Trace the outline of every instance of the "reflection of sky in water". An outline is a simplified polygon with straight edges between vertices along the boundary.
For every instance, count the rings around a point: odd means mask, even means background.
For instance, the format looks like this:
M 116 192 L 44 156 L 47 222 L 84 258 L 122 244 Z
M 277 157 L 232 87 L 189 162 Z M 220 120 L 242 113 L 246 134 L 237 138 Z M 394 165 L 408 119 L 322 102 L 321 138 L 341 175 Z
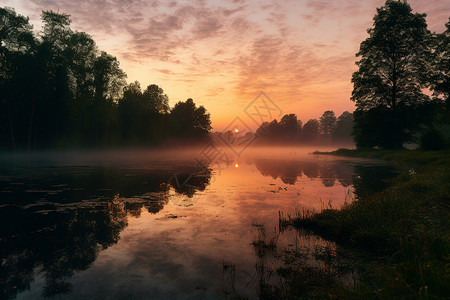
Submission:
M 101 237 L 94 237 L 93 241 L 102 244 L 106 250 L 98 251 L 95 260 L 73 268 L 74 276 L 67 275 L 64 280 L 72 284 L 71 292 L 64 296 L 71 299 L 90 298 L 126 298 L 197 299 L 224 296 L 223 290 L 230 290 L 229 278 L 223 274 L 223 264 L 228 262 L 237 266 L 236 287 L 241 295 L 256 297 L 255 263 L 259 261 L 251 244 L 257 236 L 254 224 L 262 224 L 269 233 L 278 226 L 278 212 L 291 213 L 304 207 L 319 209 L 331 201 L 332 207 L 338 207 L 351 198 L 354 188 L 352 184 L 356 181 L 356 187 L 370 186 L 376 179 L 370 177 L 370 170 L 378 167 L 366 161 L 338 159 L 322 156 L 304 155 L 300 157 L 235 159 L 228 168 L 214 169 L 208 174 L 190 170 L 181 164 L 159 162 L 165 168 L 127 167 L 98 167 L 35 169 L 12 173 L 1 178 L 3 194 L 22 195 L 33 195 L 16 203 L 16 218 L 26 217 L 38 214 L 69 211 L 76 212 L 74 217 L 55 221 L 63 223 L 79 221 L 84 222 L 79 211 L 83 207 L 88 208 L 87 215 L 106 210 L 108 217 L 95 215 L 89 222 L 105 222 L 105 227 L 97 230 L 106 231 L 113 227 L 121 235 L 117 244 Z M 41 272 L 31 284 L 31 290 L 26 290 L 19 294 L 19 298 L 31 298 L 39 297 L 45 284 L 45 272 Z M 279 243 L 285 245 L 292 244 L 296 235 L 291 229 L 280 236 Z M 297 237 L 297 243 L 311 248 L 321 242 L 314 238 L 307 240 Z M 13 203 L 3 199 L 0 211 L 5 212 Z M 65 251 L 85 251 L 69 245 L 77 243 L 70 240 Z M 36 223 L 24 227 L 23 231 L 35 231 Z M 171 179 L 171 174 L 179 174 L 179 181 L 176 185 Z M 10 232 L 3 241 L 15 241 Z M 79 232 L 88 231 L 90 227 L 84 224 Z M 35 271 L 48 267 L 44 261 Z M 59 244 L 55 244 L 52 250 L 57 254 Z M 99 202 L 109 202 L 113 204 L 99 206 Z M 77 232 L 73 239 L 81 238 Z M 37 218 L 37 223 L 42 222 L 43 218 Z M 76 225 L 68 225 L 68 231 Z M 78 263 L 75 257 L 74 266 Z

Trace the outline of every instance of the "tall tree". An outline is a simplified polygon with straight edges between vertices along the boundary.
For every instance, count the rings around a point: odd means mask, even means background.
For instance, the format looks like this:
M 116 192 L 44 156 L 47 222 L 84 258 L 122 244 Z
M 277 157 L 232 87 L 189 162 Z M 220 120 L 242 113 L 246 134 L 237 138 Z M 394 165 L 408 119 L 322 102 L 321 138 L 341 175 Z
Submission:
M 351 141 L 352 139 L 353 123 L 353 114 L 347 111 L 344 111 L 338 118 L 336 123 L 336 127 L 333 134 L 333 138 L 337 140 Z
M 37 43 L 32 31 L 32 27 L 29 23 L 29 19 L 17 14 L 13 9 L 7 8 L 0 8 L 0 119 L 0 146 L 9 146 L 15 149 L 19 145 L 23 145 L 26 141 L 29 134 L 29 125 L 32 119 L 33 113 L 32 103 L 36 94 L 34 89 L 33 80 L 36 64 L 34 59 Z
M 296 114 L 285 114 L 281 119 L 279 123 L 283 136 L 283 137 L 286 141 L 291 142 L 297 141 L 301 132 L 302 128 L 302 124 L 301 120 L 298 120 Z
M 383 135 L 380 135 L 381 140 L 366 145 L 359 142 L 359 146 L 373 146 L 377 145 L 389 148 L 400 148 L 404 142 L 411 140 L 420 123 L 421 115 L 412 116 L 420 111 L 416 109 L 429 101 L 430 97 L 422 92 L 423 84 L 421 74 L 426 73 L 428 65 L 427 61 L 431 56 L 430 33 L 427 28 L 425 14 L 412 13 L 410 5 L 405 1 L 387 0 L 384 6 L 378 9 L 374 19 L 373 27 L 368 30 L 369 37 L 361 43 L 360 51 L 355 55 L 361 59 L 357 62 L 359 69 L 353 75 L 352 80 L 354 87 L 351 99 L 356 103 L 358 117 L 355 120 L 356 140 L 364 141 L 363 136 L 371 134 L 378 129 L 379 122 L 387 121 L 392 126 L 385 136 L 389 141 L 383 140 Z M 376 123 L 367 122 L 370 118 L 367 113 L 371 110 L 379 110 L 373 115 L 385 116 Z M 363 119 L 368 116 L 367 120 Z
M 210 115 L 203 106 L 197 107 L 193 100 L 190 98 L 184 102 L 180 101 L 181 102 L 176 103 L 170 114 L 170 118 L 172 126 L 172 131 L 175 136 L 189 137 L 190 138 L 203 137 L 207 135 L 211 129 L 211 124 Z
M 2 54 L 6 51 L 18 51 L 27 52 L 33 48 L 37 44 L 35 39 L 32 31 L 33 27 L 29 23 L 29 18 L 19 15 L 11 8 L 0 8 L 0 54 Z
M 434 72 L 432 72 L 430 82 L 431 89 L 434 91 L 434 95 L 438 96 L 442 95 L 444 100 L 448 101 L 450 92 L 450 25 L 450 17 L 449 20 L 445 25 L 446 29 L 443 33 L 435 35 L 435 56 L 433 62 Z
M 301 136 L 303 141 L 308 142 L 314 141 L 318 137 L 319 133 L 319 121 L 315 119 L 311 119 L 304 124 Z
M 443 33 L 435 35 L 435 55 L 433 63 L 433 68 L 434 72 L 431 72 L 429 78 L 429 82 L 431 90 L 433 90 L 433 95 L 436 97 L 441 97 L 445 101 L 445 105 L 443 113 L 443 121 L 448 124 L 450 124 L 450 52 L 450 17 L 449 22 L 445 23 L 446 29 Z
M 69 15 L 57 13 L 52 11 L 43 11 L 41 15 L 41 19 L 43 23 L 43 28 L 40 36 L 42 41 L 39 45 L 36 55 L 36 61 L 40 68 L 35 74 L 36 79 L 34 81 L 39 89 L 36 99 L 33 103 L 35 114 L 32 132 L 33 147 L 41 147 L 54 145 L 67 135 L 69 120 L 71 102 L 73 99 L 73 91 L 70 87 L 70 73 L 69 62 L 70 58 L 64 53 L 69 47 L 69 38 L 72 33 L 70 26 L 71 21 Z
M 322 134 L 326 136 L 330 136 L 333 134 L 336 127 L 336 117 L 334 112 L 330 110 L 324 112 L 320 118 L 319 122 L 320 122 L 319 128 Z
M 109 100 L 114 101 L 121 97 L 121 94 L 126 83 L 125 79 L 127 75 L 120 68 L 120 64 L 116 57 L 110 55 L 106 52 L 102 51 L 100 56 L 98 56 L 94 63 L 94 79 L 95 97 L 96 101 L 101 101 L 105 99 Z
M 259 143 L 277 144 L 283 142 L 284 142 L 284 138 L 283 129 L 280 124 L 276 119 L 275 119 L 270 122 L 263 122 L 257 130 L 255 135 L 259 138 Z M 285 117 L 285 124 L 287 124 L 286 119 Z
M 151 84 L 146 89 L 143 94 L 144 100 L 148 106 L 150 110 L 160 114 L 165 114 L 169 112 L 168 96 L 164 93 L 163 89 L 158 86 L 159 85 Z

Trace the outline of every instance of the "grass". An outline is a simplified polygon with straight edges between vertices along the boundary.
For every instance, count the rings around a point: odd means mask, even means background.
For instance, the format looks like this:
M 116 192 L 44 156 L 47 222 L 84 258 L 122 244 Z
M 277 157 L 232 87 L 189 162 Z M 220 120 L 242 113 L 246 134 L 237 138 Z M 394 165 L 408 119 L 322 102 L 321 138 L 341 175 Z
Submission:
M 370 254 L 368 257 L 376 258 L 377 263 L 367 263 L 359 281 L 350 292 L 350 298 L 416 298 L 420 299 L 437 298 L 444 298 L 450 295 L 450 247 L 449 240 L 450 216 L 449 212 L 450 188 L 450 151 L 428 152 L 423 151 L 355 150 L 340 149 L 331 153 L 315 153 L 389 160 L 396 164 L 407 165 L 414 171 L 398 176 L 387 189 L 346 205 L 341 210 L 325 209 L 318 213 L 304 212 L 296 217 L 279 222 L 288 222 L 294 226 L 312 231 L 347 248 Z

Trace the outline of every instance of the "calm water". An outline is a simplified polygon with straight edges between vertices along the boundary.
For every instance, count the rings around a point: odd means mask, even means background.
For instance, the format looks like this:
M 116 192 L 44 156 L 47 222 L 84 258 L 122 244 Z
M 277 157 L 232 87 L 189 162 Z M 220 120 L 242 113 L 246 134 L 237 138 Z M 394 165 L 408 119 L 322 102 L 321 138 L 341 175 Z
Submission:
M 283 280 L 275 270 L 283 264 L 283 249 L 303 248 L 312 252 L 304 259 L 309 266 L 316 266 L 322 264 L 314 250 L 323 245 L 335 250 L 335 245 L 310 235 L 304 235 L 292 229 L 280 232 L 278 228 L 279 211 L 292 214 L 303 208 L 341 207 L 344 203 L 385 187 L 385 179 L 395 174 L 390 167 L 371 161 L 312 155 L 306 150 L 285 149 L 276 151 L 250 151 L 240 158 L 228 153 L 226 162 L 209 165 L 208 169 L 200 168 L 195 159 L 197 151 L 167 152 L 161 153 L 148 151 L 95 153 L 48 153 L 36 155 L 2 155 L 0 159 L 0 299 L 32 299 L 50 297 L 69 299 L 201 299 L 243 297 L 256 298 L 260 295 L 262 283 L 268 283 L 272 286 L 283 286 Z M 259 247 L 277 242 L 278 247 Z

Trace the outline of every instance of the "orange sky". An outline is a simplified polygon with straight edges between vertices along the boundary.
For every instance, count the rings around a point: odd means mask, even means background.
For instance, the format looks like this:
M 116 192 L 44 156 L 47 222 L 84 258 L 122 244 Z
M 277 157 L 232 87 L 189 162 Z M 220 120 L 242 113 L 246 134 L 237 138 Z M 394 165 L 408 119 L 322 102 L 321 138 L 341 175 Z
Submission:
M 154 83 L 162 87 L 169 97 L 171 106 L 178 101 L 193 98 L 196 103 L 204 105 L 211 114 L 214 130 L 220 131 L 238 116 L 255 129 L 244 113 L 245 107 L 263 90 L 284 113 L 296 113 L 304 123 L 311 118 L 317 118 L 326 110 L 334 110 L 338 115 L 347 110 L 351 111 L 355 108 L 349 99 L 352 91 L 351 76 L 355 69 L 355 54 L 358 50 L 360 42 L 367 37 L 366 29 L 370 27 L 377 8 L 384 4 L 384 0 L 307 0 L 261 1 L 239 0 L 216 1 L 210 0 L 177 1 L 117 0 L 0 0 L 0 6 L 14 7 L 18 13 L 29 17 L 36 30 L 40 29 L 39 15 L 41 10 L 50 9 L 70 14 L 72 18 L 72 28 L 92 35 L 100 48 L 117 57 L 128 76 L 128 82 L 139 80 L 142 87 Z M 411 0 L 410 3 L 414 11 L 428 14 L 427 20 L 431 31 L 442 32 L 450 14 L 450 2 L 446 0 L 419 1 Z

